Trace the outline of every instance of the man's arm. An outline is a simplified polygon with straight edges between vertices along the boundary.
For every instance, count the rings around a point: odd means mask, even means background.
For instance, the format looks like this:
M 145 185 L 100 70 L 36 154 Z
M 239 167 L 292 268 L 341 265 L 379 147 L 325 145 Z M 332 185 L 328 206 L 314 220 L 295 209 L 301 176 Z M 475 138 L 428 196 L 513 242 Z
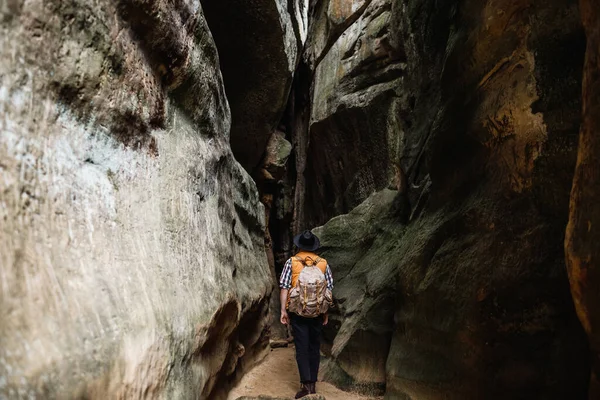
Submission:
M 332 273 L 329 265 L 327 265 L 325 273 L 325 277 L 327 282 L 327 287 L 331 290 L 333 290 L 334 284 Z
M 281 289 L 280 294 L 281 309 L 281 313 L 280 322 L 286 326 L 289 322 L 289 317 L 286 308 L 287 301 L 289 290 L 290 289 Z
M 333 290 L 334 285 L 332 273 L 329 265 L 327 265 L 325 273 L 325 277 L 327 282 L 327 287 L 331 290 Z M 328 323 L 328 313 L 323 314 L 323 325 L 327 325 Z
M 286 308 L 289 290 L 291 287 L 292 274 L 291 263 L 291 259 L 286 262 L 286 263 L 282 272 L 280 282 L 280 287 L 281 289 L 280 293 L 281 313 L 280 322 L 285 325 L 289 324 L 289 317 Z

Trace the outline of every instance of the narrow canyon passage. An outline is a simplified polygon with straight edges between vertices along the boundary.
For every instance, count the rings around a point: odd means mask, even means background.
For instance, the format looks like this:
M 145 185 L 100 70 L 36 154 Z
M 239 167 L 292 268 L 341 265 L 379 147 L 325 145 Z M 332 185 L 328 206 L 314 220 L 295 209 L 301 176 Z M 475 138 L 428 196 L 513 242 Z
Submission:
M 278 278 L 287 259 L 293 254 L 292 237 L 307 228 L 318 234 L 335 279 L 335 307 L 323 332 L 322 394 L 326 399 L 445 400 L 597 400 L 600 396 L 599 209 L 600 145 L 600 0 L 179 0 L 8 0 L 0 3 L 0 399 L 179 399 L 224 400 L 247 396 L 291 397 L 298 386 L 292 348 L 270 351 L 269 341 L 288 336 L 279 321 Z
M 273 349 L 262 363 L 256 368 L 252 370 L 242 378 L 241 382 L 229 393 L 227 400 L 232 400 L 256 398 L 262 395 L 280 399 L 293 397 L 290 394 L 297 392 L 299 379 L 298 372 L 295 363 L 294 349 L 290 347 Z M 377 400 L 382 398 L 380 397 L 367 396 L 354 393 L 345 392 L 326 382 L 319 382 L 317 385 L 318 394 L 329 400 Z

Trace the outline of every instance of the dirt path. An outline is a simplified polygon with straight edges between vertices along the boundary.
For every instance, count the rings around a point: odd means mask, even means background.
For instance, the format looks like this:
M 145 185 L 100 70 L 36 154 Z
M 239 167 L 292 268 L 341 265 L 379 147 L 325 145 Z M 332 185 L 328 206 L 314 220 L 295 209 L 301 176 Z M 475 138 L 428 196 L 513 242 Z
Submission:
M 240 383 L 229 395 L 228 400 L 234 400 L 243 396 L 253 396 L 264 395 L 276 397 L 287 397 L 292 398 L 299 388 L 299 379 L 294 352 L 294 347 L 287 348 L 273 349 L 264 361 L 252 370 L 244 377 Z M 342 391 L 330 384 L 322 382 L 317 382 L 317 392 L 322 395 L 328 400 L 372 400 L 380 398 L 367 397 L 352 393 Z

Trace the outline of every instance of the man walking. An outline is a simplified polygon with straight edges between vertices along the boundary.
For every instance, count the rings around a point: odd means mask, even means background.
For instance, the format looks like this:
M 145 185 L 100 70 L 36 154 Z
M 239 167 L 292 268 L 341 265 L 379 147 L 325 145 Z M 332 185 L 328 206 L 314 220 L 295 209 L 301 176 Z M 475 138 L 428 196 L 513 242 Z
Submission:
M 285 265 L 280 280 L 281 324 L 291 324 L 296 352 L 296 357 L 301 383 L 300 391 L 296 393 L 296 399 L 315 393 L 320 360 L 320 340 L 322 326 L 328 324 L 328 316 L 327 311 L 332 302 L 333 277 L 327 261 L 314 253 L 320 246 L 320 240 L 311 231 L 306 231 L 294 237 L 294 243 L 299 250 L 297 254 L 288 260 Z

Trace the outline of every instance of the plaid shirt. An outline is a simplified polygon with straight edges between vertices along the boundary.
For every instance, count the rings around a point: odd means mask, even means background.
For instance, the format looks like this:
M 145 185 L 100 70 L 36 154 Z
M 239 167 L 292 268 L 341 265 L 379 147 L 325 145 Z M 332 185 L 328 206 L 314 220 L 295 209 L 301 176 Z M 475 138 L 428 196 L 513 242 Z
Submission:
M 291 258 L 286 261 L 283 269 L 280 280 L 280 289 L 290 289 L 292 281 L 292 260 Z M 334 286 L 333 283 L 333 279 L 330 267 L 327 265 L 325 273 L 325 277 L 327 282 L 327 287 L 332 291 Z

